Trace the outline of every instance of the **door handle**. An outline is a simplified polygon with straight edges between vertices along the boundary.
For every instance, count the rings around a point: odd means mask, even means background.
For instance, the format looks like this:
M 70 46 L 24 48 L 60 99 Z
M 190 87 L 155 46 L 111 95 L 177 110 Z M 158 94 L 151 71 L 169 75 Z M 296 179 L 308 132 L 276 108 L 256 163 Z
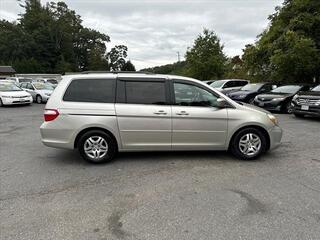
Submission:
M 183 116 L 189 115 L 190 114 L 184 111 L 182 111 L 177 113 L 176 114 L 176 115 Z
M 154 114 L 159 115 L 167 115 L 167 114 L 164 110 L 160 110 L 156 112 L 154 112 Z

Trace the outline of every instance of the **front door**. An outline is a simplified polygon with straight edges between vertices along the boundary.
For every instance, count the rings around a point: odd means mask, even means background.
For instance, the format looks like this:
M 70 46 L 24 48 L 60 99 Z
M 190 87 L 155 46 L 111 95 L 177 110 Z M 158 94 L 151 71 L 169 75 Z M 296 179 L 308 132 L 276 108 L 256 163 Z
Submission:
M 163 79 L 153 79 L 149 80 L 145 79 L 118 79 L 117 90 L 117 95 L 116 111 L 123 150 L 171 150 L 171 107 L 167 104 L 169 100 L 167 82 Z
M 209 150 L 224 149 L 226 140 L 228 123 L 227 120 L 227 109 L 223 109 L 215 107 L 215 104 L 219 96 L 200 85 L 193 84 L 178 80 L 173 83 L 175 105 L 172 106 L 172 127 L 173 131 L 172 136 L 172 149 L 205 150 Z

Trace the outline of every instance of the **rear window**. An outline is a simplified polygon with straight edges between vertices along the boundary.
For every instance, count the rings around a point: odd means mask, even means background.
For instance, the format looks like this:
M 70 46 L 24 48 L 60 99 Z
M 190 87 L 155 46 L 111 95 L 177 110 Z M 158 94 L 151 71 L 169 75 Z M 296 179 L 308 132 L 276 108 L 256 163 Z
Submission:
M 67 89 L 63 98 L 64 101 L 81 102 L 86 102 L 109 103 L 115 103 L 115 80 L 107 79 L 76 79 L 78 80 L 73 80 Z
M 166 101 L 165 84 L 164 82 L 158 82 L 136 81 L 138 82 L 130 81 L 125 82 L 126 100 L 127 103 L 136 104 L 165 104 Z

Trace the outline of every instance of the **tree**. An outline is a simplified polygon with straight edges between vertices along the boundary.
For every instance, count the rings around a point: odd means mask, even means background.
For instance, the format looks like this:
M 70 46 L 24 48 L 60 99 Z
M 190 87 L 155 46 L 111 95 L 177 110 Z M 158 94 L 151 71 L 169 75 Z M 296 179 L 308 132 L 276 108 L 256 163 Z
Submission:
M 129 59 L 123 66 L 121 69 L 121 71 L 136 71 L 135 67 Z
M 63 2 L 52 2 L 42 5 L 40 0 L 19 0 L 19 4 L 24 10 L 17 22 L 0 21 L 0 63 L 4 65 L 12 65 L 16 68 L 18 72 L 33 73 L 33 72 L 60 73 L 67 71 L 102 70 L 107 70 L 111 67 L 120 70 L 126 62 L 126 58 L 128 49 L 123 45 L 117 46 L 108 53 L 106 51 L 106 43 L 110 41 L 109 36 L 92 29 L 87 28 L 82 25 L 81 17 L 74 11 L 68 8 L 67 4 Z
M 285 0 L 282 7 L 277 7 L 275 13 L 269 17 L 270 23 L 270 27 L 260 35 L 254 45 L 248 45 L 245 49 L 242 58 L 244 62 L 244 66 L 249 73 L 251 78 L 258 80 L 272 80 L 280 82 L 312 82 L 314 78 L 319 80 L 320 70 L 320 1 L 316 0 Z
M 107 53 L 107 58 L 109 66 L 111 71 L 120 71 L 124 66 L 126 62 L 127 53 L 128 49 L 126 46 L 122 45 L 118 45 L 114 47 L 113 47 L 110 52 Z
M 223 52 L 223 45 L 220 44 L 220 40 L 214 32 L 204 28 L 203 34 L 200 34 L 196 40 L 194 41 L 194 45 L 190 48 L 188 50 L 186 54 L 186 60 L 188 67 L 190 76 L 203 80 L 212 79 L 218 79 L 223 76 L 225 71 L 226 57 Z

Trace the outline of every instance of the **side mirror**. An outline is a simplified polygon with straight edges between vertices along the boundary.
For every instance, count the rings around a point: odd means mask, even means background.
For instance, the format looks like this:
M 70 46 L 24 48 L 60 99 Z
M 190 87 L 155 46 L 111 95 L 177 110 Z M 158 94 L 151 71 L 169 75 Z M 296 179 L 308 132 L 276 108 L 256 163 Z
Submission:
M 215 107 L 220 108 L 226 108 L 230 106 L 230 104 L 223 98 L 218 98 L 216 102 Z

